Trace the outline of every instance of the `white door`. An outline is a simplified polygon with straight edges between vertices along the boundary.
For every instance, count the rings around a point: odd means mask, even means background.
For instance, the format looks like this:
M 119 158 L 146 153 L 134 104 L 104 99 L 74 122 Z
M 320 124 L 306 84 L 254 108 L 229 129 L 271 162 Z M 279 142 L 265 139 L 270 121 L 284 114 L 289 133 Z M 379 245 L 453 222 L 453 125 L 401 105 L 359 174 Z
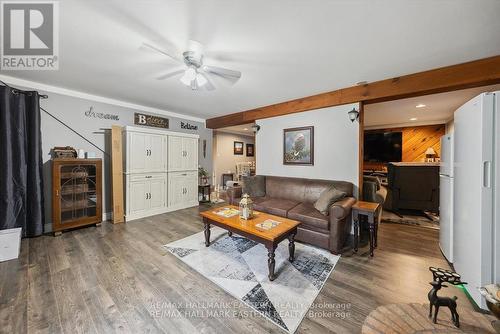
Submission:
M 165 187 L 166 179 L 152 179 L 148 182 L 150 182 L 149 192 L 150 210 L 157 210 L 162 208 L 166 206 L 166 196 Z
M 439 219 L 440 231 L 439 229 L 440 237 L 440 246 L 443 253 L 447 260 L 451 263 L 453 263 L 453 211 L 452 213 L 453 207 L 453 178 L 444 175 L 440 175 L 440 198 Z
M 198 202 L 198 180 L 196 172 L 191 172 L 186 174 L 184 185 L 185 189 L 186 187 L 185 198 L 186 204 L 191 206 L 192 205 L 196 205 Z
M 198 166 L 198 140 L 195 138 L 182 138 L 183 154 L 183 170 L 197 170 Z
M 148 135 L 148 150 L 147 165 L 147 169 L 149 172 L 160 171 L 165 171 L 165 158 L 166 154 L 165 149 L 165 136 L 159 135 Z
M 169 173 L 168 180 L 168 194 L 169 206 L 174 207 L 181 206 L 184 201 L 185 192 L 184 187 L 184 178 L 183 173 Z
M 143 133 L 138 133 L 132 132 L 128 134 L 129 141 L 128 139 L 129 146 L 128 149 L 128 155 L 129 161 L 128 172 L 132 173 L 137 172 L 142 172 L 146 171 L 147 165 L 147 159 L 149 155 L 148 146 L 148 140 L 147 135 Z
M 182 137 L 172 136 L 168 136 L 168 171 L 178 171 L 183 170 L 183 150 Z
M 489 94 L 481 94 L 468 102 L 456 111 L 454 117 L 454 233 L 453 249 L 454 267 L 458 273 L 462 275 L 462 280 L 469 282 L 465 287 L 477 304 L 484 308 L 486 304 L 476 288 L 492 282 L 492 258 L 493 254 L 492 239 L 493 218 L 492 195 L 492 175 L 493 135 L 493 96 Z
M 129 188 L 128 195 L 129 197 L 127 201 L 128 203 L 128 208 L 127 213 L 130 215 L 136 215 L 145 212 L 149 209 L 149 182 L 145 180 L 135 181 L 129 182 Z

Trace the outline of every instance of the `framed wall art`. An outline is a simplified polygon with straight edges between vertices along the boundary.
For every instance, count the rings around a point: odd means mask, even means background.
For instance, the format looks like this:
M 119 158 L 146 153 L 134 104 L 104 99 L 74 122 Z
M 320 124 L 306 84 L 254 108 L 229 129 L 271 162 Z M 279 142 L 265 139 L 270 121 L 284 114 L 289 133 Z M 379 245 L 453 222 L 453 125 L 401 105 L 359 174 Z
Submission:
M 314 165 L 314 128 L 312 125 L 307 127 L 303 127 L 284 129 L 283 149 L 283 164 L 288 165 Z
M 244 142 L 234 141 L 234 155 L 243 155 L 244 146 Z
M 246 146 L 246 156 L 249 157 L 254 157 L 255 153 L 254 148 L 254 144 L 247 143 Z

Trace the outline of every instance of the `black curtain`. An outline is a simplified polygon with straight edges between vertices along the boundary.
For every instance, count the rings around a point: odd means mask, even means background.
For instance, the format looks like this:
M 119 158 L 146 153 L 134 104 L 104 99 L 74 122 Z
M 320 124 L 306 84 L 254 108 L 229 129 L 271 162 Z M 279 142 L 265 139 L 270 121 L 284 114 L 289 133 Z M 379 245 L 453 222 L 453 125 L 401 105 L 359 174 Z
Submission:
M 0 229 L 21 227 L 23 237 L 30 237 L 42 235 L 44 226 L 44 202 L 43 187 L 41 133 L 39 98 L 38 92 L 23 92 L 4 86 L 0 86 L 0 215 Z

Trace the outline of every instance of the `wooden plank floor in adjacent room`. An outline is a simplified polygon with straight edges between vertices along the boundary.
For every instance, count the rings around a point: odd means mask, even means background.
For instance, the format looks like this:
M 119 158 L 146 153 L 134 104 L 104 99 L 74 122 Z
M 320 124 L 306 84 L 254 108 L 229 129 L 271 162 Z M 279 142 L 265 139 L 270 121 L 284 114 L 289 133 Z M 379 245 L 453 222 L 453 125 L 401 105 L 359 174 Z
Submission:
M 105 223 L 100 227 L 90 227 L 64 233 L 59 237 L 46 236 L 23 240 L 20 259 L 0 263 L 0 333 L 145 333 L 283 333 L 280 329 L 265 319 L 241 317 L 179 317 L 151 312 L 167 305 L 182 305 L 207 302 L 235 303 L 235 299 L 162 249 L 162 245 L 203 230 L 197 207 L 117 225 Z M 323 304 L 351 304 L 344 317 L 327 317 L 306 315 L 296 333 L 359 333 L 365 317 L 377 306 L 390 303 L 413 302 L 426 302 L 431 278 L 428 266 L 448 267 L 438 249 L 438 230 L 399 225 L 383 224 L 379 230 L 379 246 L 373 259 L 367 256 L 367 247 L 362 248 L 356 256 L 349 250 L 343 255 L 315 302 Z M 462 290 L 452 287 L 444 290 L 444 294 L 458 296 L 458 306 L 472 308 Z M 238 306 L 244 310 L 246 306 Z

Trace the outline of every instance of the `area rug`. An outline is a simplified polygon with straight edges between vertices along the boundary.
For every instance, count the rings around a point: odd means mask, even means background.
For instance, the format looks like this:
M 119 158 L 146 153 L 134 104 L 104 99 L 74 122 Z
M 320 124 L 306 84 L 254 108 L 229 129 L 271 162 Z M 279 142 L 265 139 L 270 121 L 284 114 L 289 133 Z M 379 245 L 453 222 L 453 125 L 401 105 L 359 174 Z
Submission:
M 439 216 L 431 213 L 427 213 L 429 218 L 421 215 L 403 214 L 403 217 L 400 217 L 394 213 L 384 210 L 382 216 L 382 223 L 387 223 L 409 225 L 416 226 L 434 229 L 439 229 L 440 225 L 439 224 Z M 432 220 L 428 219 L 431 218 Z
M 262 245 L 234 234 L 230 237 L 226 231 L 215 226 L 211 230 L 211 247 L 205 247 L 203 231 L 177 241 L 168 244 L 163 247 L 189 266 L 252 309 L 289 333 L 294 333 L 333 270 L 340 257 L 332 254 L 327 251 L 296 242 L 295 259 L 292 263 L 288 261 L 288 241 L 281 242 L 275 252 L 276 267 L 275 272 L 277 276 L 273 282 L 268 280 L 267 249 Z

